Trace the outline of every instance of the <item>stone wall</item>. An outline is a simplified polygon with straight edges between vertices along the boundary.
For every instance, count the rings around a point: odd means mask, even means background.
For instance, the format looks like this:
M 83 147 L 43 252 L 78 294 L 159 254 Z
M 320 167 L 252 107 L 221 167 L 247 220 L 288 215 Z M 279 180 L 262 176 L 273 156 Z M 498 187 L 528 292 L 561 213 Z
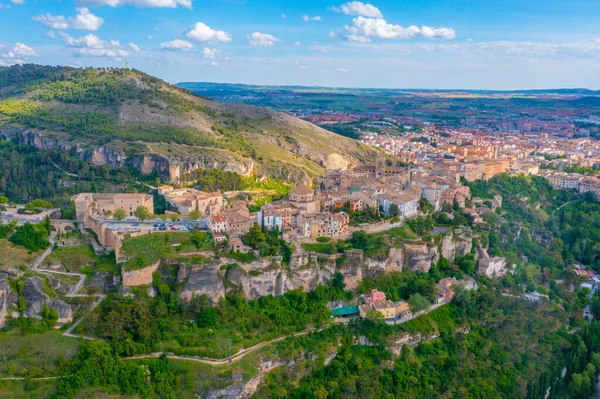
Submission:
M 152 274 L 157 271 L 159 267 L 161 262 L 159 261 L 154 264 L 137 270 L 132 270 L 128 271 L 122 270 L 121 273 L 123 285 L 127 287 L 145 285 L 152 284 Z

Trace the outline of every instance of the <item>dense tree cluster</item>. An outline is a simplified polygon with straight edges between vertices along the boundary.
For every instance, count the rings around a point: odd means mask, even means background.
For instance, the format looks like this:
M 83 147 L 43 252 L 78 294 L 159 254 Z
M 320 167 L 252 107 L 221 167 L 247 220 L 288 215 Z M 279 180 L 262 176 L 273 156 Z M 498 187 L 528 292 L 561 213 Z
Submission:
M 75 397 L 85 387 L 103 387 L 117 394 L 138 395 L 145 397 L 154 396 L 167 399 L 175 397 L 174 393 L 177 387 L 177 381 L 171 365 L 165 356 L 147 361 L 141 362 L 128 361 L 123 363 L 110 345 L 100 341 L 95 341 L 82 346 L 80 351 L 75 358 L 63 366 L 66 370 L 65 374 L 59 381 L 55 397 Z
M 14 232 L 9 238 L 9 240 L 16 245 L 20 245 L 33 252 L 47 248 L 50 244 L 47 238 L 49 236 L 50 224 L 50 219 L 46 217 L 46 221 L 35 226 L 27 222 L 22 225 L 17 227 Z

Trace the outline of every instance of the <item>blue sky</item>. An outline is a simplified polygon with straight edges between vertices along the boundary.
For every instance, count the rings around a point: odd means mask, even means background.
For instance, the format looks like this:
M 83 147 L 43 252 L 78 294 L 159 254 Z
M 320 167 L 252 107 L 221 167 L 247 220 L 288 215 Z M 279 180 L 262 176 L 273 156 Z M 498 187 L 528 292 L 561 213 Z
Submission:
M 207 81 L 264 84 L 313 85 L 357 87 L 508 89 L 574 87 L 600 88 L 600 0 L 408 0 L 360 2 L 244 0 L 0 0 L 0 65 L 28 62 L 57 65 L 90 66 L 123 66 L 127 58 L 131 66 L 172 82 L 187 81 Z

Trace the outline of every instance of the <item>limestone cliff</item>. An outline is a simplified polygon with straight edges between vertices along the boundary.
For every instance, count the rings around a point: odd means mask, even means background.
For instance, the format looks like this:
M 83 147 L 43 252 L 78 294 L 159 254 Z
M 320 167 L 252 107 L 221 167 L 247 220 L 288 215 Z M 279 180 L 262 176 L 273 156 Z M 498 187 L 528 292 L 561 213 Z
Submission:
M 70 140 L 57 138 L 33 130 L 14 128 L 0 128 L 0 139 L 13 139 L 22 144 L 30 145 L 42 150 L 54 150 L 69 151 L 77 157 L 91 164 L 116 168 L 131 167 L 145 174 L 155 173 L 160 177 L 176 182 L 180 181 L 183 175 L 188 174 L 198 169 L 219 169 L 229 171 L 233 171 L 245 176 L 253 175 L 254 170 L 254 161 L 250 159 L 242 159 L 238 160 L 232 156 L 227 156 L 220 152 L 214 152 L 201 155 L 181 155 L 159 154 L 150 152 L 150 148 L 143 147 L 141 152 L 127 155 L 123 149 L 113 146 L 86 146 L 82 144 L 73 144 Z
M 8 309 L 9 297 L 11 293 L 10 287 L 8 283 L 8 277 L 7 273 L 0 272 L 0 327 L 2 327 L 6 318 L 8 314 Z
M 301 287 L 306 291 L 314 290 L 319 284 L 324 284 L 330 280 L 337 271 L 344 275 L 344 282 L 349 289 L 356 289 L 362 279 L 372 277 L 382 273 L 400 271 L 405 268 L 418 272 L 428 272 L 433 264 L 438 262 L 441 254 L 451 260 L 457 255 L 463 256 L 471 250 L 471 236 L 460 231 L 455 234 L 451 232 L 442 238 L 441 251 L 436 244 L 419 242 L 405 242 L 400 246 L 390 248 L 389 255 L 386 259 L 381 260 L 366 258 L 361 250 L 349 250 L 342 254 L 319 254 L 301 251 L 294 253 L 288 266 L 283 266 L 281 257 L 260 258 L 249 264 L 237 264 L 234 260 L 226 258 L 215 259 L 208 265 L 180 266 L 177 278 L 178 283 L 186 284 L 181 293 L 181 299 L 188 301 L 195 295 L 207 294 L 214 304 L 230 290 L 241 290 L 248 299 L 254 299 L 267 295 L 277 296 Z

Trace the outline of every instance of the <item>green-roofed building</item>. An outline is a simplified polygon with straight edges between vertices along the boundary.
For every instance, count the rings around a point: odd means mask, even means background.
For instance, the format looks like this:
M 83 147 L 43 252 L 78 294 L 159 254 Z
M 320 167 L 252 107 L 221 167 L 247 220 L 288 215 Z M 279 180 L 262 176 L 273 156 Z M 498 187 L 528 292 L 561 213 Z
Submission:
M 359 310 L 358 306 L 354 305 L 355 306 L 348 306 L 335 309 L 332 310 L 332 316 L 335 317 L 347 317 L 358 316 L 359 314 Z

